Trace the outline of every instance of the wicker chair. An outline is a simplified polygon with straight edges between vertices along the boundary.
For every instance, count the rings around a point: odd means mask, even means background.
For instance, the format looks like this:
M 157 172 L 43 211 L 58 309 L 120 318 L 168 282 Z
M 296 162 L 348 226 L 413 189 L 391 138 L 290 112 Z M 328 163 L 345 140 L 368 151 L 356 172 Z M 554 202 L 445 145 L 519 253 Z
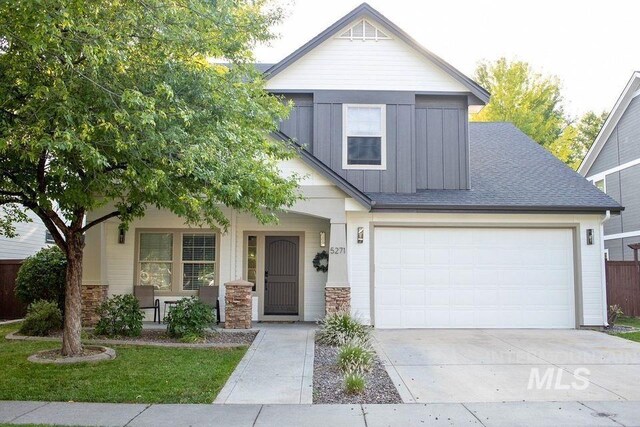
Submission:
M 216 324 L 220 324 L 220 315 L 219 292 L 219 286 L 203 286 L 199 288 L 199 294 L 198 296 L 201 301 L 212 308 L 215 308 L 216 316 Z
M 141 309 L 154 309 L 154 322 L 161 323 L 160 308 L 160 300 L 155 298 L 155 287 L 150 285 L 145 285 L 143 286 L 134 286 L 134 295 L 138 301 Z

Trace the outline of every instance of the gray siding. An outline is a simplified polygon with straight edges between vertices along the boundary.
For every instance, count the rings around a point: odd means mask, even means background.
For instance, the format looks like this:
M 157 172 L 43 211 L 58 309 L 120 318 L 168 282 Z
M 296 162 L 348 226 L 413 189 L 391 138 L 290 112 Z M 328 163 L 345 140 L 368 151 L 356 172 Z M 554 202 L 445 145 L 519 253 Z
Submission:
M 616 127 L 607 141 L 586 175 L 587 176 L 593 175 L 636 159 L 640 158 L 640 96 L 633 99 L 619 121 Z
M 640 158 L 640 97 L 636 97 L 631 102 L 591 167 L 585 176 L 593 175 Z M 621 215 L 612 217 L 604 225 L 605 235 L 640 231 L 640 164 L 606 176 L 606 190 L 609 195 L 626 208 Z M 640 237 L 607 240 L 605 244 L 609 251 L 610 260 L 632 260 L 632 252 L 626 245 L 640 241 Z
M 361 191 L 373 193 L 413 193 L 421 189 L 469 189 L 469 149 L 468 138 L 467 99 L 463 96 L 417 95 L 411 92 L 373 91 L 316 91 L 311 94 L 296 93 L 284 94 L 285 98 L 293 101 L 295 105 L 288 119 L 281 124 L 280 130 L 302 144 L 319 159 Z M 386 122 L 386 151 L 387 157 L 386 170 L 342 170 L 342 108 L 344 103 L 363 104 L 385 104 L 387 113 Z
M 466 100 L 453 98 L 443 99 L 439 97 L 419 96 L 416 100 L 415 114 L 416 120 L 416 147 L 415 151 L 416 177 L 416 189 L 468 189 L 468 159 L 469 147 L 468 142 L 467 107 Z
M 280 130 L 288 136 L 294 139 L 306 148 L 311 151 L 313 142 L 313 94 L 290 94 L 284 95 L 284 99 L 293 101 L 294 105 L 290 112 L 289 117 L 280 124 Z

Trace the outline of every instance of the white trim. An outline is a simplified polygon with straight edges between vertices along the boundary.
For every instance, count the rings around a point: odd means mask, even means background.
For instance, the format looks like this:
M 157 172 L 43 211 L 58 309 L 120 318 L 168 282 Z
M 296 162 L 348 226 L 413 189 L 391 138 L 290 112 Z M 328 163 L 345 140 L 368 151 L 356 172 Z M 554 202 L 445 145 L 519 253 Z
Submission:
M 631 78 L 625 87 L 602 127 L 591 147 L 584 158 L 578 169 L 578 173 L 584 176 L 591 167 L 604 145 L 615 129 L 620 119 L 624 113 L 640 87 L 640 72 L 634 72 Z
M 606 235 L 604 236 L 604 240 L 622 239 L 623 238 L 635 237 L 640 236 L 640 230 L 635 231 Z
M 594 182 L 603 179 L 608 175 L 640 164 L 640 158 L 633 160 L 623 164 L 599 173 L 590 176 L 585 179 Z
M 335 38 L 342 39 L 363 41 L 372 40 L 376 41 L 381 40 L 388 40 L 392 39 L 388 35 L 386 31 L 380 30 L 377 25 L 374 24 L 370 21 L 364 18 L 357 22 L 349 24 L 348 29 L 344 29 L 338 32 L 339 35 Z M 357 25 L 362 25 L 362 37 L 353 37 L 353 30 Z M 375 36 L 371 37 L 366 37 L 366 24 L 368 24 L 374 28 L 375 32 Z M 348 32 L 350 35 L 343 35 Z
M 342 117 L 342 168 L 346 170 L 386 170 L 387 154 L 386 115 L 386 104 L 343 104 Z M 349 108 L 355 108 L 379 108 L 381 116 L 381 128 L 380 132 L 381 144 L 381 165 L 348 165 L 348 136 L 360 136 L 358 135 L 348 135 L 347 128 L 347 112 Z M 369 137 L 373 135 L 365 135 Z
M 635 98 L 640 95 L 640 89 L 636 91 L 633 94 L 632 98 Z

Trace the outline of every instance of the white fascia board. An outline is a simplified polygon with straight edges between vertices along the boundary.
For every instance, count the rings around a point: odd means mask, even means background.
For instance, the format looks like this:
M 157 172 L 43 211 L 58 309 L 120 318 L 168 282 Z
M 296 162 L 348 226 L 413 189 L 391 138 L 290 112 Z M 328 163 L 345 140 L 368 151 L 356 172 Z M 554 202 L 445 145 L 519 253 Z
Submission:
M 607 170 L 590 176 L 585 178 L 591 182 L 595 182 L 605 178 L 607 175 L 618 172 L 623 170 L 640 164 L 640 158 L 639 158 L 623 164 Z
M 604 236 L 604 240 L 610 240 L 627 238 L 640 236 L 640 230 L 636 230 L 638 231 L 634 231 L 621 233 L 606 235 Z

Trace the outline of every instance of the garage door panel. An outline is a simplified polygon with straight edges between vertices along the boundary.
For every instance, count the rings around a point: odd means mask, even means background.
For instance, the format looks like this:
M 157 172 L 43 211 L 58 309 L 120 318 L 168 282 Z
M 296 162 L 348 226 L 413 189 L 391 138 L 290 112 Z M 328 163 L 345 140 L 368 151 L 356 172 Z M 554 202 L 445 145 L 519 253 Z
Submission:
M 573 276 L 573 235 L 570 229 L 545 229 L 402 228 L 375 228 L 375 323 L 377 327 L 395 328 L 424 327 L 497 327 L 575 327 Z

